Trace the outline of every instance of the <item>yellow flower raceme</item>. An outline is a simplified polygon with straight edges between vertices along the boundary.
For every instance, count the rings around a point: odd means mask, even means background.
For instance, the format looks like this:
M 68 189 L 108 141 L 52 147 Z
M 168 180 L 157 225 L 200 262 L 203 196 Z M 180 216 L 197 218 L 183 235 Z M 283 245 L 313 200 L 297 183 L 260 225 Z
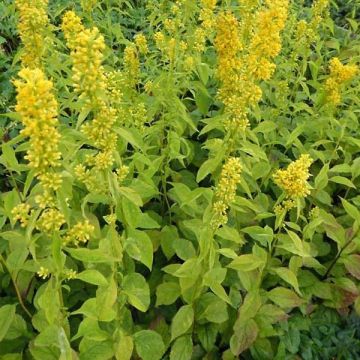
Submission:
M 216 0 L 201 0 L 201 5 L 202 7 L 200 11 L 200 15 L 199 18 L 202 22 L 201 26 L 205 29 L 210 29 L 214 24 L 215 19 L 214 18 L 214 12 L 216 5 Z
M 14 207 L 11 212 L 14 220 L 16 221 L 19 220 L 21 225 L 21 227 L 25 227 L 28 223 L 29 218 L 29 214 L 31 209 L 30 205 L 25 203 L 21 203 Z
M 17 90 L 17 104 L 15 108 L 20 117 L 24 127 L 21 132 L 24 136 L 29 137 L 29 148 L 25 157 L 29 162 L 29 167 L 35 171 L 35 174 L 40 181 L 43 189 L 43 193 L 37 196 L 35 200 L 41 208 L 54 205 L 52 192 L 58 190 L 62 182 L 61 175 L 55 171 L 60 164 L 60 160 L 61 154 L 59 150 L 59 145 L 60 135 L 57 129 L 58 122 L 57 115 L 57 102 L 53 93 L 53 85 L 51 81 L 46 79 L 44 73 L 39 69 L 32 69 L 24 68 L 19 73 L 20 79 L 15 80 L 14 84 Z
M 73 80 L 75 89 L 80 95 L 80 99 L 85 99 L 88 104 L 92 103 L 92 106 L 96 106 L 97 100 L 106 89 L 106 79 L 102 65 L 103 57 L 103 52 L 105 49 L 105 44 L 103 36 L 99 32 L 99 30 L 95 27 L 91 29 L 85 29 L 81 23 L 81 20 L 71 11 L 64 14 L 62 25 L 67 44 L 71 51 L 71 56 L 73 63 Z
M 140 64 L 139 60 L 135 46 L 131 45 L 126 47 L 124 53 L 124 64 L 125 72 L 127 73 L 128 79 L 130 86 L 134 86 L 137 84 L 140 71 Z
M 74 12 L 68 11 L 63 18 L 62 26 L 73 63 L 73 74 L 74 88 L 79 94 L 79 98 L 85 100 L 85 107 L 93 112 L 93 120 L 84 124 L 81 129 L 84 134 L 88 137 L 93 146 L 100 150 L 94 158 L 93 164 L 96 169 L 105 169 L 111 167 L 114 160 L 113 152 L 116 146 L 117 136 L 113 129 L 116 121 L 116 110 L 110 106 L 110 103 L 119 101 L 116 97 L 122 95 L 115 89 L 108 89 L 108 86 L 114 78 L 106 76 L 102 63 L 105 46 L 104 38 L 99 32 L 97 28 L 87 29 L 82 25 L 81 20 Z M 93 185 L 93 181 L 89 177 L 87 170 L 83 169 L 86 174 L 79 174 L 88 187 Z M 134 69 L 134 64 L 131 62 L 131 76 L 135 78 Z
M 43 211 L 40 217 L 37 221 L 37 223 L 36 228 L 39 230 L 49 234 L 54 231 L 58 231 L 65 222 L 65 220 L 64 216 L 58 209 L 52 208 L 48 208 Z
M 148 53 L 149 49 L 148 50 L 147 40 L 145 36 L 141 33 L 135 36 L 135 43 L 138 49 L 141 54 L 145 55 Z
M 223 167 L 221 173 L 219 182 L 216 188 L 215 195 L 216 200 L 213 205 L 213 212 L 214 214 L 211 223 L 212 228 L 217 228 L 222 225 L 226 224 L 227 220 L 227 215 L 226 213 L 231 203 L 235 200 L 237 186 L 241 179 L 240 175 L 242 170 L 242 167 L 239 158 L 234 157 L 230 157 L 226 162 Z
M 95 229 L 93 225 L 87 220 L 86 220 L 79 222 L 70 229 L 67 233 L 64 239 L 65 243 L 68 243 L 73 242 L 76 246 L 80 243 L 84 243 L 85 244 L 90 238 Z
M 72 11 L 67 11 L 63 17 L 61 27 L 67 42 L 67 46 L 71 49 L 75 49 L 77 45 L 77 37 L 81 32 L 85 30 L 85 28 L 82 24 L 81 19 Z
M 284 28 L 288 12 L 288 0 L 266 0 L 267 8 L 258 12 L 256 21 L 255 32 L 252 38 L 249 47 L 249 54 L 247 58 L 247 68 L 256 79 L 263 80 L 268 80 L 271 76 L 275 69 L 275 64 L 271 61 L 279 54 L 281 47 L 280 31 Z
M 219 13 L 216 24 L 217 35 L 214 41 L 215 46 L 218 56 L 217 75 L 220 80 L 226 85 L 233 82 L 234 72 L 240 68 L 241 64 L 238 54 L 242 49 L 243 47 L 240 40 L 239 33 L 239 23 L 234 15 L 230 11 Z
M 330 59 L 330 64 L 329 68 L 330 70 L 330 74 L 329 78 L 325 81 L 325 91 L 326 89 L 328 99 L 332 104 L 337 105 L 341 102 L 341 85 L 347 81 L 351 80 L 357 74 L 359 69 L 356 65 L 343 65 L 337 57 Z
M 310 28 L 314 33 L 315 34 L 323 18 L 324 14 L 327 9 L 329 5 L 329 0 L 315 0 L 312 5 L 311 10 L 312 8 L 312 18 L 310 24 Z
M 21 58 L 23 66 L 33 68 L 41 67 L 41 61 L 46 48 L 46 33 L 49 28 L 49 19 L 47 15 L 47 10 L 48 0 L 16 0 L 15 2 L 19 15 L 19 19 L 18 28 L 21 40 L 24 47 L 24 51 Z
M 275 173 L 273 177 L 276 184 L 284 190 L 288 198 L 294 199 L 298 198 L 305 197 L 310 193 L 309 185 L 307 181 L 310 177 L 309 168 L 313 161 L 308 154 L 302 154 L 299 159 L 293 162 L 288 166 L 286 170 L 279 169 Z

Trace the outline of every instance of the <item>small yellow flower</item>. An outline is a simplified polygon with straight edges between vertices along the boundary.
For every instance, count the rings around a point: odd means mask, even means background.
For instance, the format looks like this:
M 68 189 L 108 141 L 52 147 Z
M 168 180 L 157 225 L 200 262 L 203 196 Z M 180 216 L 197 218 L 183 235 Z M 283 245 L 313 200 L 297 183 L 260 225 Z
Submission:
M 119 184 L 121 184 L 125 179 L 129 172 L 129 167 L 125 165 L 123 165 L 118 169 L 117 168 L 116 173 Z
M 39 230 L 49 234 L 55 231 L 59 231 L 61 227 L 65 222 L 65 220 L 64 216 L 58 209 L 52 208 L 48 208 L 43 211 L 40 217 L 37 221 L 37 223 L 36 228 Z
M 111 225 L 115 225 L 117 219 L 116 214 L 108 214 L 110 215 L 103 216 L 103 217 L 107 224 Z
M 86 220 L 79 222 L 72 227 L 67 233 L 64 239 L 65 243 L 69 243 L 73 242 L 76 246 L 80 243 L 81 243 L 85 244 L 90 238 L 95 229 L 93 225 L 87 220 Z
M 273 177 L 276 184 L 284 190 L 288 198 L 295 199 L 301 197 L 306 197 L 310 192 L 309 183 L 308 185 L 307 181 L 310 176 L 309 169 L 313 161 L 308 154 L 302 154 L 299 159 L 293 162 L 288 166 L 286 170 L 282 170 L 280 169 L 276 171 Z
M 25 203 L 20 203 L 22 204 L 19 204 L 12 209 L 11 213 L 13 216 L 14 221 L 20 220 L 21 227 L 26 227 L 26 226 L 28 223 L 29 218 L 29 214 L 31 209 L 30 205 Z
M 45 279 L 50 276 L 50 273 L 48 269 L 44 267 L 41 266 L 39 270 L 38 269 L 37 274 L 40 278 Z
M 64 273 L 64 275 L 67 281 L 68 280 L 76 279 L 77 275 L 77 272 L 74 270 L 70 269 L 66 269 Z

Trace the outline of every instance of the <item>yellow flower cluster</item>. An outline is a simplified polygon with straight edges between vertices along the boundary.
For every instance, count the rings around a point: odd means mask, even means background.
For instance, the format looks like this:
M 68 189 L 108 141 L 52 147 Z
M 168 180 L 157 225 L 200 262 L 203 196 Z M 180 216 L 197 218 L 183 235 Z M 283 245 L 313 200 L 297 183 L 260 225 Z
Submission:
M 106 88 L 110 81 L 106 76 L 102 63 L 105 46 L 104 38 L 99 32 L 97 28 L 87 29 L 82 25 L 81 20 L 73 11 L 67 11 L 63 18 L 62 27 L 68 45 L 73 63 L 73 78 L 75 90 L 80 94 L 79 98 L 85 100 L 85 108 L 92 110 L 93 120 L 84 124 L 81 129 L 90 141 L 93 146 L 100 150 L 98 154 L 93 158 L 91 163 L 95 168 L 95 170 L 104 169 L 111 167 L 114 161 L 114 150 L 116 146 L 117 139 L 117 135 L 113 129 L 116 121 L 116 110 L 110 106 L 107 102 L 112 100 L 112 98 L 108 99 L 109 92 Z M 93 180 L 90 172 L 85 169 L 79 168 L 74 172 L 78 174 L 87 187 L 93 185 Z M 117 92 L 114 96 L 119 95 Z
M 309 23 L 303 19 L 298 22 L 296 29 L 296 47 L 303 46 L 308 46 L 317 39 L 317 33 L 319 26 L 323 20 L 324 14 L 327 9 L 329 4 L 329 0 L 315 0 L 312 5 L 311 9 L 312 15 L 311 19 Z
M 217 34 L 214 43 L 218 55 L 217 76 L 221 82 L 221 86 L 218 92 L 218 98 L 223 102 L 227 119 L 224 124 L 226 130 L 231 132 L 233 138 L 238 130 L 244 130 L 248 125 L 248 111 L 257 104 L 263 94 L 256 81 L 269 79 L 275 68 L 272 61 L 281 49 L 280 32 L 284 28 L 288 10 L 288 0 L 266 0 L 266 8 L 262 8 L 257 12 L 253 11 L 256 5 L 254 1 L 244 3 L 241 0 L 241 13 L 245 15 L 240 24 L 234 14 L 228 11 L 219 13 L 216 23 L 216 30 Z M 245 45 L 241 42 L 249 38 L 249 44 Z M 254 24 L 249 27 L 250 19 Z
M 255 32 L 250 42 L 249 49 L 249 53 L 247 57 L 247 68 L 256 80 L 268 80 L 272 75 L 275 69 L 275 65 L 272 60 L 278 55 L 281 49 L 281 42 L 280 33 L 284 28 L 288 13 L 288 0 L 267 0 L 266 3 L 268 7 L 258 13 L 256 21 Z
M 41 231 L 45 233 L 49 234 L 52 232 L 60 230 L 61 226 L 65 223 L 65 219 L 63 214 L 57 209 L 53 208 L 48 208 L 43 211 L 37 222 L 36 228 Z
M 17 91 L 17 103 L 15 108 L 20 117 L 23 124 L 24 128 L 21 132 L 24 136 L 29 137 L 29 148 L 25 157 L 29 162 L 29 167 L 35 171 L 35 174 L 42 184 L 43 189 L 42 202 L 43 208 L 49 205 L 52 201 L 52 192 L 56 190 L 60 187 L 62 180 L 60 174 L 55 172 L 55 168 L 59 166 L 61 154 L 59 151 L 59 145 L 60 135 L 57 129 L 58 122 L 57 115 L 57 102 L 53 93 L 53 83 L 45 77 L 44 73 L 39 69 L 34 69 L 24 68 L 19 73 L 20 79 L 13 81 Z
M 80 94 L 80 98 L 85 100 L 87 104 L 93 106 L 97 105 L 102 94 L 106 88 L 106 79 L 102 65 L 103 55 L 105 48 L 105 44 L 103 36 L 99 32 L 99 30 L 95 27 L 91 29 L 85 29 L 82 25 L 80 20 L 73 11 L 68 11 L 63 18 L 62 27 L 68 46 L 71 51 L 71 56 L 73 63 L 73 80 L 75 90 Z
M 274 211 L 275 215 L 279 216 L 280 215 L 284 212 L 286 212 L 291 209 L 295 207 L 295 203 L 294 200 L 290 199 L 286 199 L 288 200 L 284 200 L 281 204 L 279 204 L 274 207 Z
M 211 221 L 211 226 L 215 229 L 222 225 L 226 224 L 227 220 L 227 211 L 231 203 L 235 200 L 237 186 L 241 179 L 240 176 L 242 170 L 242 166 L 240 162 L 239 158 L 234 157 L 230 157 L 223 166 L 220 177 L 220 180 L 216 189 L 215 194 L 216 200 L 213 205 L 213 217 Z
M 312 5 L 312 18 L 310 24 L 310 29 L 315 33 L 321 22 L 323 18 L 324 14 L 324 13 L 327 9 L 329 4 L 329 0 L 315 0 Z
M 215 21 L 214 16 L 214 12 L 216 5 L 216 0 L 201 0 L 201 5 L 202 7 L 200 11 L 199 20 L 202 22 L 201 25 L 204 29 L 209 29 L 213 27 Z
M 217 75 L 220 81 L 222 81 L 224 87 L 226 87 L 234 82 L 234 78 L 233 77 L 235 72 L 240 69 L 241 65 L 239 54 L 243 47 L 240 40 L 239 33 L 239 24 L 237 19 L 232 12 L 226 11 L 228 12 L 221 12 L 217 18 L 216 27 L 217 34 L 214 42 L 218 57 Z
M 73 244 L 77 245 L 81 243 L 85 244 L 90 238 L 95 229 L 93 225 L 87 220 L 86 220 L 79 222 L 72 227 L 67 233 L 64 239 L 65 244 L 71 243 L 75 243 Z
M 13 217 L 14 221 L 20 221 L 21 227 L 26 227 L 28 223 L 29 218 L 29 214 L 31 209 L 30 205 L 25 203 L 20 203 L 12 209 L 11 213 Z
M 77 275 L 77 271 L 71 269 L 67 269 L 64 271 L 64 275 L 67 281 L 68 280 L 76 279 Z
M 74 168 L 74 172 L 76 177 L 80 182 L 84 183 L 87 189 L 91 192 L 98 192 L 101 188 L 101 186 L 98 178 L 96 175 L 96 173 L 88 169 L 83 165 L 79 164 Z
M 353 78 L 357 74 L 359 69 L 356 65 L 343 65 L 337 57 L 331 59 L 329 67 L 330 71 L 330 77 L 326 80 L 325 85 L 325 89 L 327 93 L 327 96 L 330 102 L 334 105 L 338 105 L 341 101 L 341 85 L 347 81 Z
M 137 84 L 140 71 L 140 64 L 138 56 L 136 49 L 136 47 L 132 45 L 125 47 L 124 54 L 124 66 L 130 86 L 133 87 Z
M 21 118 L 24 128 L 21 132 L 24 136 L 30 137 L 30 148 L 26 157 L 28 159 L 30 167 L 35 170 L 36 174 L 42 174 L 46 173 L 49 167 L 55 167 L 59 165 L 60 154 L 58 147 L 60 136 L 56 128 L 58 124 L 57 115 L 57 103 L 53 93 L 53 86 L 52 82 L 46 79 L 44 74 L 41 70 L 24 68 L 19 73 L 20 79 L 13 81 L 17 91 L 17 104 L 15 109 Z
M 141 33 L 140 33 L 135 36 L 135 43 L 137 47 L 140 54 L 146 55 L 148 52 L 149 51 L 146 37 Z
M 50 276 L 50 274 L 49 269 L 45 268 L 46 267 L 41 266 L 39 270 L 38 269 L 37 274 L 40 278 L 45 279 Z
M 299 159 L 293 162 L 288 166 L 286 170 L 282 170 L 280 169 L 276 171 L 273 177 L 275 183 L 285 191 L 287 198 L 294 199 L 302 197 L 306 197 L 310 192 L 309 183 L 308 185 L 307 181 L 310 176 L 309 169 L 313 161 L 308 154 L 302 154 Z
M 46 32 L 48 31 L 49 23 L 49 19 L 47 15 L 47 10 L 48 0 L 16 0 L 15 2 L 19 15 L 18 29 L 24 49 L 23 53 L 21 57 L 23 67 L 37 68 L 41 66 L 41 61 L 46 49 Z
M 125 165 L 122 165 L 121 167 L 116 170 L 117 179 L 120 185 L 123 181 L 124 181 L 127 176 L 129 172 L 129 167 Z

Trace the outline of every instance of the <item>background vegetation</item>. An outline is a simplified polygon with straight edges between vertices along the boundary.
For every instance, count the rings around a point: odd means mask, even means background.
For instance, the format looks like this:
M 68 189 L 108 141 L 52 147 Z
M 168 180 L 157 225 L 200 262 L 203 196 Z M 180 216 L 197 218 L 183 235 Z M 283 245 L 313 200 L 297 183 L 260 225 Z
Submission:
M 92 359 L 172 359 L 358 359 L 360 355 L 360 248 L 359 73 L 359 1 L 211 0 L 151 1 L 101 0 L 83 1 L 1 0 L 0 11 L 0 359 Z

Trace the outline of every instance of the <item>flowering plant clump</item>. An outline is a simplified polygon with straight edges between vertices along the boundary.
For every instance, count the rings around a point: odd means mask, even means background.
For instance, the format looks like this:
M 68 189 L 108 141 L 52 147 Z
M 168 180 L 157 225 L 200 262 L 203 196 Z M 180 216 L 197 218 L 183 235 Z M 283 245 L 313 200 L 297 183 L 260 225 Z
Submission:
M 318 318 L 341 324 L 357 323 L 360 315 L 360 239 L 359 82 L 360 36 L 354 2 L 319 0 L 311 2 L 280 0 L 198 1 L 21 0 L 0 2 L 0 228 L 0 359 L 70 360 L 77 359 L 105 360 L 290 359 L 360 359 L 359 330 L 327 331 Z

